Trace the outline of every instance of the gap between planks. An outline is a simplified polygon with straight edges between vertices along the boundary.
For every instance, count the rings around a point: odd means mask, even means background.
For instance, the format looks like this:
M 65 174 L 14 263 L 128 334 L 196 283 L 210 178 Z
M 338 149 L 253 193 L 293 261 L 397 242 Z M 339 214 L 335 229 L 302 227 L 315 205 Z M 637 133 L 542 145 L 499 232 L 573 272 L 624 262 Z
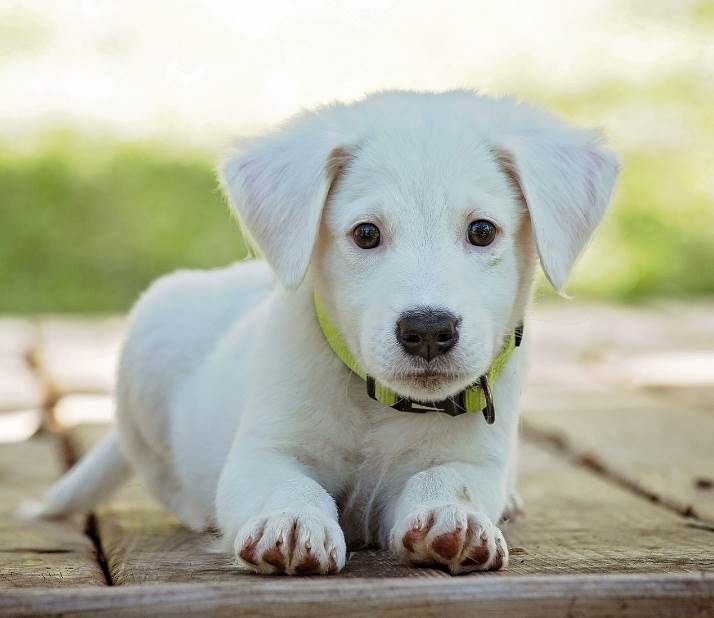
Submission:
M 86 517 L 83 533 L 89 539 L 93 546 L 96 554 L 97 561 L 105 580 L 106 586 L 114 586 L 113 582 L 100 536 L 98 530 L 95 514 L 90 512 Z M 67 430 L 55 430 L 53 433 L 58 444 L 61 461 L 61 465 L 64 471 L 68 470 L 79 461 L 81 457 L 77 452 L 76 448 Z
M 542 575 L 562 577 L 574 574 L 709 572 L 714 568 L 714 539 L 708 531 L 688 528 L 680 516 L 610 483 L 589 471 L 562 460 L 548 449 L 525 440 L 523 453 L 524 493 L 528 514 L 509 525 L 506 535 L 513 550 L 513 558 L 505 575 L 525 576 Z M 178 522 L 152 501 L 137 482 L 119 493 L 115 500 L 97 511 L 97 523 L 115 586 L 148 583 L 237 581 L 253 577 L 236 573 L 228 558 L 205 553 L 205 538 L 180 528 Z M 355 552 L 340 580 L 346 577 L 404 577 L 445 576 L 429 569 L 412 569 L 393 563 L 384 552 Z M 81 453 L 91 447 L 107 429 L 105 425 L 78 427 L 71 435 Z
M 599 477 L 601 481 L 626 492 L 636 500 L 643 500 L 660 510 L 664 509 L 679 516 L 691 515 L 692 511 L 680 509 L 678 505 L 655 493 L 650 489 L 644 489 L 642 485 L 625 477 L 603 463 L 606 459 L 591 455 L 582 447 L 578 448 L 578 442 L 566 438 L 566 443 L 559 433 L 549 431 L 548 427 L 540 428 L 526 421 L 524 425 L 523 438 L 536 449 L 550 453 L 552 457 L 565 461 L 568 465 L 581 470 L 583 474 Z M 107 556 L 102 545 L 100 518 L 102 514 L 87 520 L 86 536 L 91 540 L 108 585 L 123 583 L 120 578 L 114 582 L 107 563 Z M 64 444 L 66 464 L 74 463 L 78 451 L 73 450 L 73 436 L 68 433 L 61 433 L 57 436 Z M 47 417 L 52 423 L 52 414 L 59 396 L 52 393 L 53 384 L 51 380 L 44 381 L 48 395 L 46 401 Z M 41 363 L 30 357 L 30 363 L 42 379 L 44 371 Z M 687 525 L 711 531 L 711 528 L 690 519 Z M 69 390 L 62 395 L 72 394 Z M 108 547 L 111 553 L 111 540 Z M 53 389 L 57 392 L 62 389 Z
M 71 439 L 68 429 L 59 426 L 55 419 L 54 414 L 55 409 L 62 396 L 67 395 L 59 392 L 40 360 L 40 351 L 41 339 L 38 326 L 35 324 L 32 342 L 28 348 L 24 351 L 23 358 L 29 370 L 35 375 L 42 390 L 42 409 L 44 420 L 45 431 L 49 431 L 57 444 L 61 471 L 66 472 L 77 463 L 81 457 Z M 95 515 L 90 512 L 85 520 L 83 533 L 91 542 L 95 552 L 97 561 L 105 580 L 106 586 L 114 586 L 107 564 L 105 553 L 98 533 Z
M 573 465 L 582 468 L 595 475 L 651 503 L 684 517 L 689 520 L 686 525 L 714 532 L 714 525 L 703 520 L 692 505 L 682 505 L 660 494 L 648 489 L 642 484 L 624 474 L 617 471 L 614 467 L 607 465 L 603 458 L 592 452 L 579 449 L 563 434 L 553 431 L 544 430 L 521 418 L 521 434 L 522 438 L 541 448 L 545 449 Z

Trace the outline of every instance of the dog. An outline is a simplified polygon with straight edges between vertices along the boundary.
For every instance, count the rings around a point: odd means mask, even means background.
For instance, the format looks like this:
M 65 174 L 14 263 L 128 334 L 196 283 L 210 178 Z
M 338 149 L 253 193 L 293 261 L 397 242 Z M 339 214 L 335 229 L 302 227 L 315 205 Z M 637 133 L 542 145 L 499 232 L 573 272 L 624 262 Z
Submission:
M 221 166 L 222 185 L 247 237 L 264 258 L 215 270 L 175 272 L 156 281 L 134 306 L 119 365 L 116 396 L 117 428 L 51 489 L 42 513 L 51 519 L 89 511 L 135 473 L 160 502 L 192 530 L 219 529 L 224 550 L 234 556 L 238 567 L 263 574 L 331 574 L 344 568 L 347 547 L 382 546 L 408 564 L 443 568 L 453 574 L 504 568 L 509 552 L 498 523 L 520 503 L 515 490 L 519 398 L 526 368 L 530 330 L 523 326 L 537 260 L 554 289 L 562 291 L 572 268 L 605 213 L 619 169 L 618 159 L 593 132 L 572 128 L 544 111 L 509 98 L 490 98 L 468 91 L 429 93 L 390 91 L 300 114 L 269 134 L 243 141 Z

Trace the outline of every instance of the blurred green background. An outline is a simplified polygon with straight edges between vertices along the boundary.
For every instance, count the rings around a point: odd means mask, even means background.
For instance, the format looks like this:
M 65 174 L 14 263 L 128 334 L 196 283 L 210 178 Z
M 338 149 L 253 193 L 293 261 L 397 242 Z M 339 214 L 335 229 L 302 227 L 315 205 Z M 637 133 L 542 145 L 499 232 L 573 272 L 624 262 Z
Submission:
M 160 145 L 147 143 L 119 144 L 86 140 L 74 134 L 59 133 L 48 136 L 33 155 L 0 156 L 0 201 L 3 221 L 0 230 L 0 312 L 85 312 L 126 310 L 153 278 L 177 268 L 201 268 L 221 265 L 244 256 L 245 250 L 236 224 L 231 218 L 218 187 L 209 155 L 184 149 L 180 154 Z
M 28 110 L 29 126 L 18 133 L 6 107 L 5 127 L 0 138 L 0 313 L 126 311 L 143 288 L 158 275 L 177 268 L 218 266 L 244 256 L 245 248 L 218 188 L 213 166 L 220 150 L 216 139 L 196 140 L 184 139 L 195 127 L 131 132 L 64 118 L 38 121 Z M 714 2 L 692 2 L 653 10 L 654 3 L 621 3 L 626 10 L 605 6 L 605 19 L 625 19 L 624 32 L 643 37 L 638 54 L 648 54 L 646 26 L 674 34 L 682 61 L 663 63 L 643 73 L 622 76 L 615 67 L 579 84 L 540 83 L 538 73 L 522 70 L 490 84 L 490 91 L 506 90 L 550 107 L 575 122 L 603 126 L 625 164 L 611 213 L 580 264 L 568 292 L 578 297 L 635 302 L 658 296 L 692 296 L 714 294 L 714 75 L 710 56 L 697 59 L 696 41 L 714 41 Z M 1 51 L 11 49 L 39 58 L 38 15 L 17 12 L 0 16 Z M 256 121 L 245 111 L 243 121 L 211 127 L 212 132 L 228 136 L 234 127 L 252 132 L 310 101 L 278 81 L 295 99 Z M 121 66 L 126 48 L 118 37 L 100 45 L 98 54 Z M 327 82 L 315 98 L 340 96 Z M 210 115 L 198 100 L 183 102 L 188 109 Z M 272 85 L 261 96 L 285 101 Z M 276 45 L 273 31 L 260 45 Z M 349 86 L 357 91 L 372 89 L 359 83 Z M 664 60 L 668 47 L 657 47 Z M 590 70 L 585 59 L 580 73 Z M 690 55 L 682 55 L 690 41 Z M 393 86 L 415 86 L 411 81 Z M 597 48 L 588 51 L 597 59 Z

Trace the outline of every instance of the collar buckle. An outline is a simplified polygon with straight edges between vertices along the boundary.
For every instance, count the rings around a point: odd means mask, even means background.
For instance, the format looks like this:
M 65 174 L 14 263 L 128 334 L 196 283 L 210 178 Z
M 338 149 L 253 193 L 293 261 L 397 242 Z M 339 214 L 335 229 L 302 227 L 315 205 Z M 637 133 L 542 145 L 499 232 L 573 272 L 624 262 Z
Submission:
M 467 412 L 465 405 L 465 394 L 462 392 L 454 396 L 441 401 L 425 403 L 416 402 L 407 398 L 402 399 L 391 407 L 400 411 L 416 413 L 437 412 L 441 412 L 453 417 L 458 416 Z
M 514 334 L 514 347 L 520 347 L 522 341 L 523 335 L 524 325 L 522 321 L 515 327 Z
M 486 375 L 484 374 L 479 378 L 480 387 L 483 394 L 486 404 L 482 411 L 487 424 L 492 425 L 495 421 L 495 407 L 491 389 Z
M 414 413 L 441 412 L 445 413 L 453 417 L 458 416 L 467 412 L 465 401 L 465 390 L 456 395 L 441 401 L 423 403 L 414 401 L 408 398 L 402 398 L 389 407 L 399 411 Z M 376 401 L 379 401 L 376 396 L 376 384 L 374 378 L 368 375 L 366 379 L 366 388 L 368 396 Z
M 466 391 L 462 391 L 456 395 L 440 401 L 424 403 L 416 402 L 408 398 L 402 398 L 390 407 L 398 411 L 414 413 L 441 412 L 453 417 L 459 416 L 467 412 L 465 400 Z M 483 375 L 479 379 L 479 386 L 483 393 L 486 404 L 482 411 L 487 424 L 493 424 L 495 420 L 495 406 L 492 393 L 487 376 Z M 374 400 L 379 402 L 376 396 L 376 384 L 374 378 L 368 375 L 366 379 L 366 388 L 368 396 Z

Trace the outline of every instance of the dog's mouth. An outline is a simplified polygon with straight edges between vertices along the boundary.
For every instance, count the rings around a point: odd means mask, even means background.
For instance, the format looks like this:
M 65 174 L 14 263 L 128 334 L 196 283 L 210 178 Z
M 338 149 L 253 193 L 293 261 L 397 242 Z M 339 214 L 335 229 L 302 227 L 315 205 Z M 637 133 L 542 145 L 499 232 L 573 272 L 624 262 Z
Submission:
M 420 370 L 422 371 L 417 371 L 406 373 L 398 377 L 409 380 L 430 379 L 438 379 L 443 381 L 458 380 L 463 379 L 463 374 L 448 372 L 428 370 Z
M 406 356 L 397 357 L 389 363 L 381 371 L 377 370 L 370 374 L 378 381 L 397 394 L 403 397 L 422 402 L 439 401 L 455 395 L 478 379 L 478 375 L 473 375 L 472 367 L 460 353 L 449 353 L 435 358 L 428 361 L 420 357 Z
M 461 390 L 461 388 L 454 388 L 454 385 L 461 385 L 466 379 L 465 375 L 459 373 L 440 371 L 426 369 L 424 370 L 412 371 L 395 376 L 397 382 L 407 391 L 411 394 L 415 392 L 422 396 L 432 394 L 441 398 L 445 392 L 453 390 Z

